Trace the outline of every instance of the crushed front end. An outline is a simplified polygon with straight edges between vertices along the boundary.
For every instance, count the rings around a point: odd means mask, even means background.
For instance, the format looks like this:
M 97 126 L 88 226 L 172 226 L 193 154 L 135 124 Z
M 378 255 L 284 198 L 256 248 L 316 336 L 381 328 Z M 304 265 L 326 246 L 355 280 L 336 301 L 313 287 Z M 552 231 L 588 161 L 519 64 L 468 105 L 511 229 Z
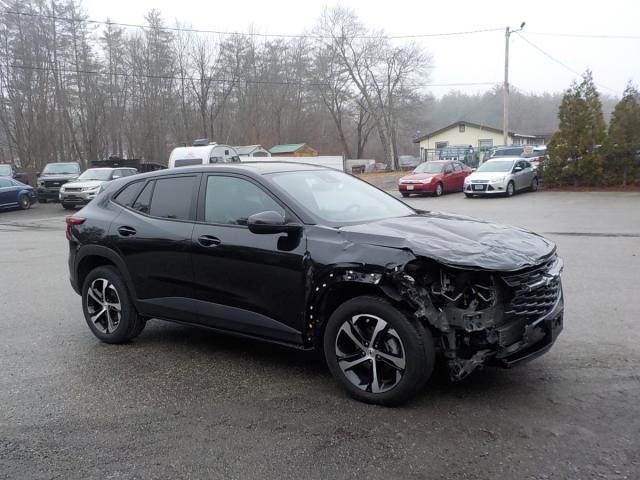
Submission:
M 563 327 L 563 294 L 560 276 L 563 266 L 562 260 L 554 253 L 538 265 L 514 272 L 495 272 L 483 270 L 468 270 L 443 266 L 433 261 L 418 259 L 397 270 L 393 277 L 397 295 L 414 307 L 414 315 L 420 320 L 429 324 L 439 337 L 441 350 L 448 364 L 452 380 L 461 380 L 474 370 L 485 365 L 495 365 L 507 368 L 539 356 L 550 349 Z

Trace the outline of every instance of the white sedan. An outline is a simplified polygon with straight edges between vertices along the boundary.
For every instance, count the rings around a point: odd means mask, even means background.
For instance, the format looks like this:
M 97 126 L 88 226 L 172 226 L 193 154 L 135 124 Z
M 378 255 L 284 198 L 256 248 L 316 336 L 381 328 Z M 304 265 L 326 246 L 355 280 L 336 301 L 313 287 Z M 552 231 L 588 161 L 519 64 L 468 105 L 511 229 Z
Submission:
M 514 195 L 518 191 L 526 190 L 535 191 L 538 189 L 538 178 L 536 169 L 532 166 L 530 162 L 520 157 L 502 157 L 485 161 L 475 172 L 465 178 L 464 185 L 464 194 L 468 197 L 484 195 L 504 195 L 509 197 Z

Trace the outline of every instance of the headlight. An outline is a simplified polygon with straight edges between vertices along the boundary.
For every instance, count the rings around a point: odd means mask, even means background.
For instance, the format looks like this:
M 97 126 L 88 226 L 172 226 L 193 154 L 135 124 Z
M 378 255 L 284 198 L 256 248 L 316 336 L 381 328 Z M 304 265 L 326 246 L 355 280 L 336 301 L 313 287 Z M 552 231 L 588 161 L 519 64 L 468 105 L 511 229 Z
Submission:
M 426 184 L 430 183 L 432 181 L 433 177 L 431 177 L 424 179 L 420 180 L 421 183 Z
M 93 187 L 83 187 L 82 190 L 84 192 L 97 192 L 99 188 L 99 186 L 95 186 Z
M 40 187 L 44 187 L 44 181 L 42 180 L 37 180 L 37 185 Z
M 504 176 L 502 177 L 496 178 L 491 180 L 491 183 L 498 183 L 505 182 L 503 181 L 507 178 Z

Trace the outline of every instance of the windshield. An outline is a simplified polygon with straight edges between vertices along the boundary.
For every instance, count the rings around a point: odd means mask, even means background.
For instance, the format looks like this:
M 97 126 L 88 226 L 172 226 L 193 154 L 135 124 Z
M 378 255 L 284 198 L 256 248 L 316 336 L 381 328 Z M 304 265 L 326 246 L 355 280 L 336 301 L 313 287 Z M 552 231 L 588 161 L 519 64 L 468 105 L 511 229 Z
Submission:
M 443 164 L 438 162 L 426 162 L 419 165 L 412 173 L 440 173 L 442 170 Z
M 69 175 L 81 173 L 78 165 L 74 163 L 59 163 L 57 164 L 47 164 L 44 169 L 42 173 L 45 174 L 52 174 Z
M 280 187 L 313 214 L 325 221 L 337 223 L 355 223 L 372 221 L 388 218 L 412 215 L 416 212 L 403 203 L 366 183 L 342 172 L 334 171 L 299 171 L 297 172 L 284 172 L 270 174 L 270 178 Z
M 514 160 L 497 160 L 493 161 L 488 161 L 482 164 L 477 170 L 477 172 L 510 172 L 514 164 Z
M 110 169 L 88 169 L 83 174 L 78 177 L 78 180 L 82 181 L 93 180 L 110 180 L 113 171 Z
M 0 165 L 0 176 L 10 176 L 12 175 L 11 166 L 9 165 Z

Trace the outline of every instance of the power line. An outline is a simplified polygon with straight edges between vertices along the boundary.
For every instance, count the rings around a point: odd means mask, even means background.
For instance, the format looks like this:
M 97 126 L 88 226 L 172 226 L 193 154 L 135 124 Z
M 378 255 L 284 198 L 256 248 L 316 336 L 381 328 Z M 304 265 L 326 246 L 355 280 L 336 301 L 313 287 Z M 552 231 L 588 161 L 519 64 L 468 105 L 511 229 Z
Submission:
M 199 29 L 184 27 L 177 27 L 163 26 L 158 29 L 164 31 L 198 33 L 222 35 L 240 35 L 270 38 L 270 37 L 287 38 L 332 38 L 326 35 L 304 34 L 274 34 L 250 32 L 226 31 Z M 47 14 L 5 10 L 3 13 L 13 15 L 40 18 L 70 22 L 84 22 L 93 24 L 131 28 L 149 29 L 153 28 L 148 25 L 124 23 L 108 21 L 103 21 L 81 18 L 76 18 Z M 503 28 L 487 28 L 483 29 L 449 32 L 421 34 L 399 35 L 382 35 L 380 36 L 389 39 L 407 39 L 465 35 L 501 31 Z M 381 37 L 379 36 L 367 35 L 353 36 L 353 38 L 364 39 L 376 39 Z
M 235 83 L 275 85 L 290 86 L 301 86 L 314 87 L 331 86 L 327 83 L 317 82 L 282 81 L 258 80 L 239 78 L 232 79 L 209 77 L 196 77 L 188 75 L 183 76 L 169 75 L 157 75 L 137 73 L 113 72 L 94 70 L 82 70 L 59 68 L 9 64 L 8 67 L 22 70 L 43 71 L 54 73 L 77 74 L 103 76 L 110 76 L 132 78 L 144 78 L 162 80 L 184 80 L 214 83 Z M 413 88 L 446 87 L 494 85 L 498 82 L 453 82 L 451 83 L 406 84 L 406 87 Z
M 608 34 L 583 34 L 563 33 L 541 32 L 531 32 L 527 32 L 528 35 L 547 36 L 561 37 L 580 38 L 607 39 L 634 40 L 640 40 L 640 35 L 630 35 Z
M 516 32 L 520 38 L 521 38 L 532 47 L 554 62 L 561 66 L 575 75 L 581 78 L 582 74 L 558 59 L 553 56 L 532 42 L 519 32 Z M 604 85 L 594 82 L 599 86 L 614 93 L 618 93 L 614 90 Z

